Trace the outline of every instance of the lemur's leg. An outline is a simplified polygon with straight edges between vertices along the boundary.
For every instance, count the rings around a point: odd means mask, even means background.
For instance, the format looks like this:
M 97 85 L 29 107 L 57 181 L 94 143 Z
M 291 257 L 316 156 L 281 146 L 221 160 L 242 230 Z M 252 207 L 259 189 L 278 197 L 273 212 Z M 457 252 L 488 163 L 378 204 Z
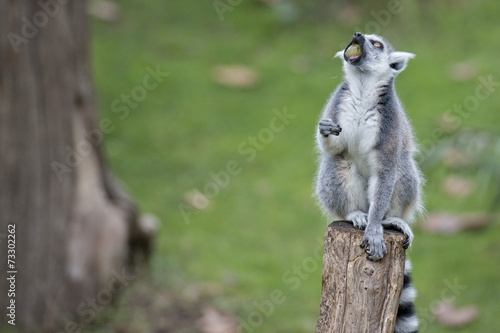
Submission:
M 413 233 L 411 229 L 407 223 L 401 219 L 397 217 L 387 217 L 386 219 L 382 220 L 382 225 L 385 227 L 393 228 L 401 232 L 405 235 L 406 239 L 404 243 L 403 242 L 403 246 L 405 249 L 410 246 L 412 242 L 414 237 Z
M 414 217 L 414 213 L 422 209 L 420 201 L 420 187 L 421 177 L 414 161 L 409 153 L 403 153 L 403 156 L 400 161 L 398 169 L 398 179 L 395 185 L 393 197 L 395 197 L 391 202 L 390 208 L 400 209 L 400 215 L 389 214 L 388 216 L 393 216 L 400 217 L 408 223 L 412 222 Z
M 368 213 L 368 223 L 366 227 L 361 247 L 366 248 L 366 252 L 369 254 L 368 259 L 375 261 L 381 259 L 387 251 L 384 242 L 382 220 L 386 214 L 395 184 L 396 178 L 396 171 L 394 167 L 390 165 L 392 161 L 387 161 L 389 165 L 383 166 L 377 172 L 377 174 L 371 177 L 369 183 L 369 195 L 370 207 Z
M 410 227 L 401 217 L 403 217 L 403 213 L 404 207 L 400 204 L 402 203 L 397 194 L 398 193 L 394 193 L 389 206 L 386 216 L 382 221 L 382 226 L 395 229 L 401 232 L 405 235 L 406 239 L 403 245 L 404 248 L 408 248 L 411 244 L 414 236 Z M 398 190 L 396 185 L 395 192 Z
M 400 175 L 395 185 L 394 190 L 386 217 L 382 222 L 382 225 L 386 227 L 391 227 L 402 232 L 406 237 L 406 242 L 402 245 L 406 248 L 410 246 L 414 237 L 409 224 L 412 221 L 415 210 L 419 207 L 418 199 L 419 183 L 418 174 L 416 171 L 411 173 L 409 172 L 404 173 L 404 170 L 413 170 L 408 167 L 401 171 L 400 170 Z
M 321 158 L 317 179 L 316 195 L 323 206 L 329 213 L 343 219 L 351 220 L 351 213 L 358 211 L 368 211 L 368 201 L 366 197 L 366 181 L 360 176 L 352 162 L 338 156 L 334 156 L 327 154 Z M 352 221 L 359 228 L 363 227 L 362 218 Z
M 330 215 L 342 216 L 346 213 L 348 204 L 347 200 L 346 191 L 337 170 L 342 169 L 341 160 L 338 156 L 342 153 L 345 148 L 343 140 L 338 137 L 341 130 L 339 126 L 334 123 L 332 119 L 324 118 L 319 121 L 317 132 L 317 140 L 318 146 L 322 152 L 322 155 L 316 179 L 316 196 L 323 207 Z

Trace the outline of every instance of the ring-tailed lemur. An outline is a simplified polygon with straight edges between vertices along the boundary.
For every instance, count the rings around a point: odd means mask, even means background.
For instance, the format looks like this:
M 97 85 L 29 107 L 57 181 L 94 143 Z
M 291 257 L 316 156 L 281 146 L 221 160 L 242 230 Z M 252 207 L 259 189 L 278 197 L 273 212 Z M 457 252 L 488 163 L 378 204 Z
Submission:
M 344 80 L 332 94 L 323 111 L 317 132 L 317 142 L 320 154 L 320 162 L 316 180 L 316 195 L 321 205 L 327 213 L 353 222 L 354 226 L 365 230 L 361 246 L 367 250 L 369 260 L 380 260 L 386 251 L 383 235 L 383 226 L 392 227 L 402 231 L 406 237 L 405 247 L 411 246 L 413 234 L 407 223 L 412 220 L 414 214 L 421 210 L 420 197 L 421 176 L 413 158 L 416 148 L 413 138 L 412 129 L 394 89 L 394 79 L 406 66 L 409 59 L 413 58 L 414 54 L 403 52 L 396 52 L 386 40 L 379 36 L 356 33 L 344 51 L 337 52 L 336 57 L 343 58 Z M 411 284 L 410 271 L 410 262 L 405 260 L 404 282 L 395 329 L 396 333 L 417 332 L 417 321 L 413 303 L 416 293 Z

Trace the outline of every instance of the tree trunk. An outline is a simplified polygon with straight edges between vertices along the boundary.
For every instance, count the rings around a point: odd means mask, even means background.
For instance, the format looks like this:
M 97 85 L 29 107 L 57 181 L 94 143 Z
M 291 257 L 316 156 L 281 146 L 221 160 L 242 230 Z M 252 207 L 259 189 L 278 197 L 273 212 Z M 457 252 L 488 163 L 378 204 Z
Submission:
M 400 295 L 402 291 L 405 255 L 403 245 L 405 238 L 403 234 L 395 231 L 384 231 L 384 238 L 387 248 L 387 252 L 381 260 L 374 262 L 367 259 L 367 255 L 360 246 L 363 238 L 364 231 L 356 229 L 348 222 L 334 222 L 326 229 L 324 244 L 323 273 L 323 281 L 320 311 L 317 324 L 316 333 L 393 333 L 395 320 L 398 308 Z
M 113 123 L 96 120 L 88 52 L 88 32 L 85 0 L 0 0 L 0 144 L 0 273 L 0 290 L 1 322 L 12 321 L 12 301 L 15 301 L 15 325 L 29 333 L 40 329 L 53 331 L 62 327 L 77 332 L 71 320 L 88 322 L 133 278 L 127 266 L 137 249 L 149 252 L 150 235 L 142 228 L 135 205 L 106 171 L 100 149 L 104 133 L 108 133 Z M 7 265 L 7 250 L 12 248 L 12 230 L 15 230 L 15 258 Z M 14 284 L 15 296 L 6 298 Z M 9 281 L 3 277 L 9 270 L 8 277 L 13 276 Z

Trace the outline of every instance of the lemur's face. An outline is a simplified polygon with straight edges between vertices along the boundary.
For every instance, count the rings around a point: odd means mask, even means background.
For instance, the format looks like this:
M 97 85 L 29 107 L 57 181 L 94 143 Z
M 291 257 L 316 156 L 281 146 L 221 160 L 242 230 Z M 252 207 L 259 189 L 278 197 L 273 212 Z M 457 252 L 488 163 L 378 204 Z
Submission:
M 383 38 L 377 35 L 365 35 L 359 33 L 355 33 L 351 41 L 344 50 L 337 53 L 336 56 L 343 58 L 345 69 L 356 68 L 363 72 L 367 72 L 376 75 L 381 75 L 390 77 L 394 77 L 405 68 L 408 60 L 414 57 L 414 54 L 403 52 L 395 52 L 392 46 Z
M 388 48 L 393 49 L 382 37 L 375 35 L 364 35 L 360 33 L 356 33 L 344 51 L 344 60 L 351 65 L 358 66 L 369 67 L 366 65 L 371 65 L 371 66 L 382 63 L 387 63 Z

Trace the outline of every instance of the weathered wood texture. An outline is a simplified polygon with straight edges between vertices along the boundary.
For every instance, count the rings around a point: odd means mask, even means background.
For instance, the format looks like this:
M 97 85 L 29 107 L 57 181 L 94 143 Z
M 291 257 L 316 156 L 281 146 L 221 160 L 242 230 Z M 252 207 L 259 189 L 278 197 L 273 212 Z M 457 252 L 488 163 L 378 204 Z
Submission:
M 79 331 L 69 321 L 89 321 L 94 317 L 87 300 L 97 298 L 99 309 L 108 304 L 122 286 L 117 282 L 117 275 L 123 276 L 130 260 L 137 252 L 149 250 L 150 235 L 141 226 L 141 219 L 133 202 L 108 173 L 101 153 L 102 125 L 96 118 L 93 88 L 89 58 L 86 1 L 56 1 L 0 0 L 0 135 L 0 273 L 0 305 L 2 309 L 0 323 L 10 319 L 6 316 L 8 281 L 4 278 L 7 270 L 6 239 L 7 225 L 16 224 L 16 326 L 25 332 L 52 331 Z
M 367 254 L 360 246 L 364 232 L 355 228 L 348 222 L 339 221 L 331 223 L 328 227 L 325 234 L 322 279 L 322 295 L 316 333 L 393 333 L 396 315 L 403 283 L 405 252 L 403 248 L 404 237 L 401 233 L 394 231 L 384 231 L 384 237 L 387 248 L 387 252 L 381 260 L 374 262 L 367 259 Z

